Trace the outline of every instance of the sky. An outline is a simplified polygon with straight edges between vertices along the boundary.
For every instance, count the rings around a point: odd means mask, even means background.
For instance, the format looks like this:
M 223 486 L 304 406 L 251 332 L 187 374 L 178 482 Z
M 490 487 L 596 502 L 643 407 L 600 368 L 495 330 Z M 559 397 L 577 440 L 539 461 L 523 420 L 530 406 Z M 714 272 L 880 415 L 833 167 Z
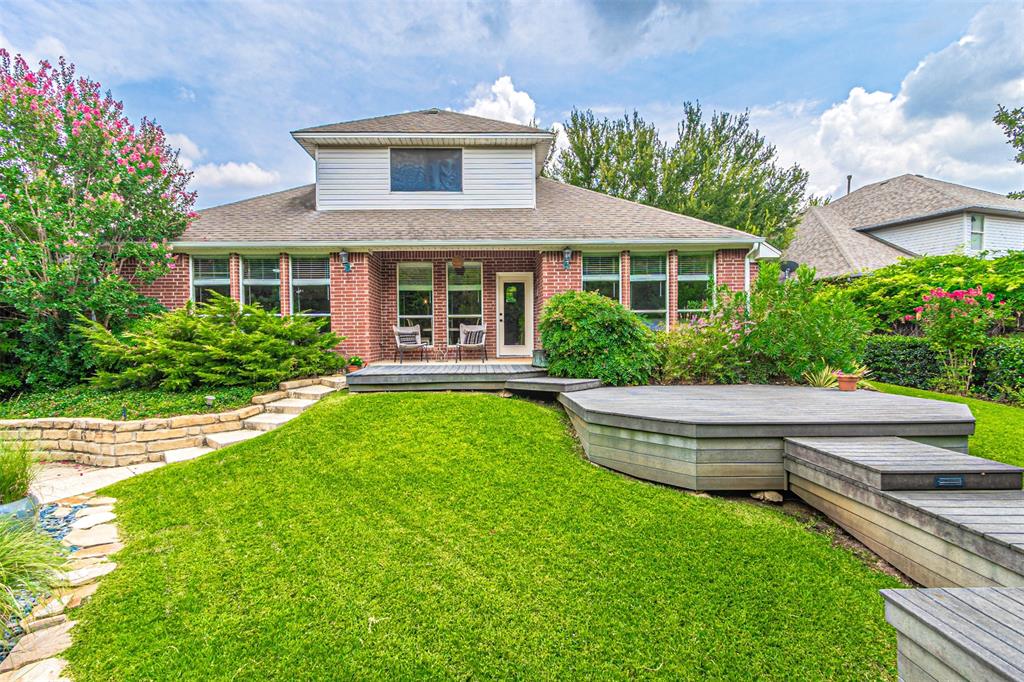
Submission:
M 778 149 L 782 160 L 808 169 L 810 192 L 838 197 L 845 193 L 847 173 L 853 175 L 853 188 L 903 173 L 916 173 L 1003 193 L 1024 187 L 1024 172 L 992 117 L 998 104 L 1024 107 L 1024 0 L 989 2 L 862 2 L 662 0 L 556 0 L 521 2 L 517 0 L 312 2 L 52 2 L 0 0 L 0 46 L 33 62 L 65 56 L 84 74 L 112 90 L 134 120 L 149 115 L 161 124 L 193 171 L 201 208 L 313 182 L 313 160 L 289 137 L 290 130 L 339 121 L 437 107 L 548 127 L 564 122 L 574 107 L 613 118 L 636 109 L 671 142 L 685 101 L 699 101 L 706 111 L 750 112 L 751 121 Z

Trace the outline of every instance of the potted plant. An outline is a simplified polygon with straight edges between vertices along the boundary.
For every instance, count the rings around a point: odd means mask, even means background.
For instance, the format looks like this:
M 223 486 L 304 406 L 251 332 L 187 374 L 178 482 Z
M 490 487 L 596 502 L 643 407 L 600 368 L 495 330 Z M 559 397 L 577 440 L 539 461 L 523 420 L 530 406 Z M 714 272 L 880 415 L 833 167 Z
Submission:
M 347 359 L 347 373 L 351 373 L 356 371 L 364 367 L 365 363 L 361 357 L 357 356 L 353 356 Z
M 863 378 L 862 374 L 856 372 L 852 373 L 848 373 L 838 369 L 835 373 L 838 386 L 840 391 L 845 391 L 849 392 L 856 391 L 859 384 Z

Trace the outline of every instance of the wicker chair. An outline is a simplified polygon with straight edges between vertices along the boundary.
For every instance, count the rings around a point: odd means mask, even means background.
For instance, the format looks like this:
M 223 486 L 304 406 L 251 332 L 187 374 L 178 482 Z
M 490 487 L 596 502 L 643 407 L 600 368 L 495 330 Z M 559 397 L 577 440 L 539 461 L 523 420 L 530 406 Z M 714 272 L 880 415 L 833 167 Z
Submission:
M 487 361 L 486 338 L 486 324 L 480 325 L 472 325 L 460 324 L 459 329 L 459 342 L 456 346 L 457 352 L 456 362 L 461 361 L 462 348 L 479 348 L 482 352 L 482 363 Z
M 421 361 L 425 359 L 425 351 L 428 345 L 422 341 L 421 329 L 419 324 L 409 327 L 405 327 L 393 326 L 396 358 L 400 364 L 404 361 L 404 351 L 419 349 Z

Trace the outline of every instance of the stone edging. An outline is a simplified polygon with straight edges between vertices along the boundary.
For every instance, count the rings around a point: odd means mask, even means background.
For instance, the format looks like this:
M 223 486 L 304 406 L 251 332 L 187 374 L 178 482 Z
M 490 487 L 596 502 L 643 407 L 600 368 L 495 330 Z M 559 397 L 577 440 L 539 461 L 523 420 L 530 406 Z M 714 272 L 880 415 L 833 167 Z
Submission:
M 162 461 L 164 451 L 202 446 L 208 434 L 239 430 L 244 420 L 265 412 L 267 404 L 287 397 L 289 390 L 320 384 L 336 387 L 335 382 L 344 385 L 344 377 L 324 377 L 281 382 L 278 391 L 254 396 L 251 405 L 224 412 L 122 421 L 93 418 L 41 418 L 0 420 L 0 440 L 30 441 L 44 458 L 54 460 L 72 460 L 81 464 L 106 467 L 131 465 L 149 461 Z

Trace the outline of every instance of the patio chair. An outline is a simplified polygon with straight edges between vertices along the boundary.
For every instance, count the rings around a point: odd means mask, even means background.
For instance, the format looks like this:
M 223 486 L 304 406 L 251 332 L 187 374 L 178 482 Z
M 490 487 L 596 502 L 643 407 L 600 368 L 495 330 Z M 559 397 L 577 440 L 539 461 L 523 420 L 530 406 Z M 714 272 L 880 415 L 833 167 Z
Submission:
M 400 364 L 404 361 L 404 351 L 419 349 L 421 362 L 425 359 L 425 351 L 427 344 L 422 341 L 421 329 L 419 324 L 408 327 L 393 326 L 396 349 L 396 358 Z
M 461 361 L 462 348 L 480 348 L 482 352 L 482 363 L 487 362 L 486 337 L 486 324 L 480 325 L 472 325 L 460 324 L 459 329 L 459 341 L 456 346 L 457 352 L 456 362 Z

